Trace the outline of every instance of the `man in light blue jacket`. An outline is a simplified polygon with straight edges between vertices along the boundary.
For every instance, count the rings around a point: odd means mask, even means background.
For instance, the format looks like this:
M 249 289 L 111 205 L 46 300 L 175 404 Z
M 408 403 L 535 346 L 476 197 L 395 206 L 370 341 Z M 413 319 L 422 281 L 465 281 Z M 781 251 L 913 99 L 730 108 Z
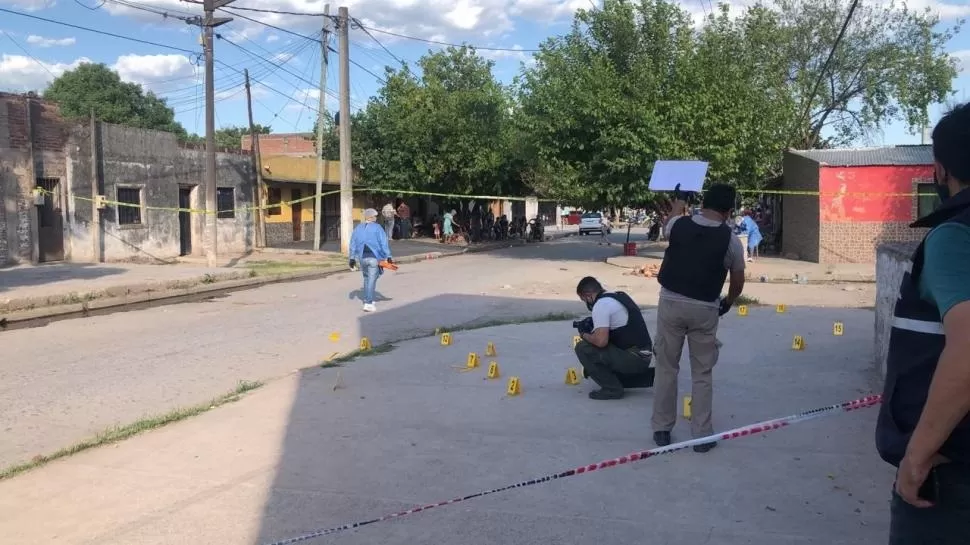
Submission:
M 382 273 L 380 261 L 393 262 L 385 229 L 375 223 L 379 213 L 374 209 L 370 208 L 364 211 L 364 221 L 355 228 L 352 234 L 350 245 L 350 268 L 355 270 L 359 262 L 363 277 L 363 311 L 368 312 L 376 311 L 374 300 L 377 280 Z

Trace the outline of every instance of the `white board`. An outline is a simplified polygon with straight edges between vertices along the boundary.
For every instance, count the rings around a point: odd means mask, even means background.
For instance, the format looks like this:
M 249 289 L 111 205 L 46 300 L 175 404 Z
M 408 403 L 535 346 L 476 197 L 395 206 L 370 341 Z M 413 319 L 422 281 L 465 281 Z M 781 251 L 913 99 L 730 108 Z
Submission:
M 700 192 L 703 187 L 709 163 L 702 161 L 680 161 L 667 160 L 655 162 L 648 189 L 655 191 L 672 191 L 679 184 L 682 191 Z

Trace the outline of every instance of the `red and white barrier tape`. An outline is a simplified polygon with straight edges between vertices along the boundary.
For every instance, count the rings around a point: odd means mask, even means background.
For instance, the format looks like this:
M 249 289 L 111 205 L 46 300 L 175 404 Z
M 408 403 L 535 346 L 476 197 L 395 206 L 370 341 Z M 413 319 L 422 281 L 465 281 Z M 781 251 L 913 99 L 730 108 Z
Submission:
M 823 416 L 865 408 L 879 404 L 882 400 L 882 395 L 872 395 L 855 400 L 802 412 L 790 416 L 766 421 L 711 435 L 707 437 L 694 439 L 631 454 L 513 484 L 403 511 L 368 520 L 315 531 L 295 537 L 274 542 L 267 545 L 288 545 L 413 514 L 431 509 L 509 490 L 533 485 L 613 467 L 685 449 L 696 445 L 733 439 L 776 430 L 794 424 Z

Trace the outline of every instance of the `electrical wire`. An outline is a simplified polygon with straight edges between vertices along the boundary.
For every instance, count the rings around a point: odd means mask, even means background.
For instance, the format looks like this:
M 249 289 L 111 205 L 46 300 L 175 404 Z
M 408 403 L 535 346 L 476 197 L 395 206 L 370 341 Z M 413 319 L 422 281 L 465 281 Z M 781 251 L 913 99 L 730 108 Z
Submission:
M 41 67 L 49 74 L 54 78 L 58 77 L 49 69 L 47 65 L 35 57 L 24 47 L 6 31 L 0 30 L 0 32 L 5 36 L 17 47 L 26 55 Z
M 220 10 L 245 20 L 268 27 L 269 28 L 307 40 L 319 42 L 319 39 L 302 34 L 268 23 L 249 17 L 240 13 L 237 13 L 231 9 L 224 7 L 220 8 Z
M 386 52 L 393 58 L 399 62 L 403 66 L 407 66 L 406 62 L 402 60 L 393 53 L 365 27 L 363 25 L 360 21 L 354 18 L 351 18 L 351 22 L 357 26 L 360 29 L 375 42 Z
M 528 49 L 512 48 L 479 46 L 468 44 L 458 44 L 423 38 L 397 33 L 372 27 L 368 27 L 358 23 L 358 26 L 362 29 L 397 37 L 431 44 L 458 48 L 465 47 L 471 48 L 477 50 L 502 52 L 500 51 L 511 52 L 519 52 L 523 53 L 540 52 L 540 49 Z

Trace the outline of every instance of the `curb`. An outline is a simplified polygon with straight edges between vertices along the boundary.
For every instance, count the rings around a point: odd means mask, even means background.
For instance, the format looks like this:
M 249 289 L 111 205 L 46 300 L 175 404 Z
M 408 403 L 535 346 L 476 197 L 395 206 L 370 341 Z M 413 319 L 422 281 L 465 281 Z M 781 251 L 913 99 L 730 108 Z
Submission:
M 311 271 L 304 271 L 263 276 L 249 277 L 247 273 L 232 272 L 225 275 L 231 278 L 207 284 L 197 284 L 186 288 L 168 287 L 164 284 L 140 284 L 136 286 L 115 287 L 102 290 L 107 293 L 124 290 L 124 294 L 81 302 L 14 311 L 0 315 L 0 331 L 34 327 L 61 320 L 107 314 L 116 312 L 141 309 L 161 305 L 202 300 L 224 295 L 230 292 L 257 288 L 269 284 L 320 279 L 337 274 L 351 272 L 347 266 L 337 266 Z M 436 252 L 402 257 L 394 262 L 405 264 L 526 245 L 524 241 L 517 240 L 479 247 L 465 248 L 456 251 Z M 128 293 L 133 287 L 146 287 L 145 291 Z M 37 300 L 48 300 L 52 297 L 38 297 Z M 240 278 L 243 273 L 246 277 Z

